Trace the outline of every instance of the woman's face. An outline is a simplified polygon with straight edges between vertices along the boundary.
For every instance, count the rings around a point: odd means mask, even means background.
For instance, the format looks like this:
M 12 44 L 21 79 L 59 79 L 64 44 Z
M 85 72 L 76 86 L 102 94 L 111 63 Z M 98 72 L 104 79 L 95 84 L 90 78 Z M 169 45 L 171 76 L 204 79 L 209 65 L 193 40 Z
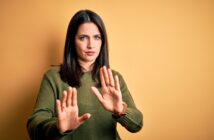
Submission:
M 88 64 L 90 65 L 94 63 L 99 54 L 101 48 L 102 42 L 101 34 L 100 33 L 98 28 L 94 23 L 90 22 L 86 23 L 84 23 L 80 25 L 75 36 L 75 45 L 76 51 L 78 58 L 79 63 L 82 64 Z

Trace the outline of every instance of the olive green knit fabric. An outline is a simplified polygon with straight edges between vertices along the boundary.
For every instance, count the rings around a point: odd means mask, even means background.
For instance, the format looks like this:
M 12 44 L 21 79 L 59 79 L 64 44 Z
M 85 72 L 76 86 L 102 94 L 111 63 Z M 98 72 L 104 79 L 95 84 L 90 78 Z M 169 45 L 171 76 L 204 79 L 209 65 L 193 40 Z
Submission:
M 92 91 L 90 86 L 95 86 L 95 82 L 92 80 L 92 76 L 91 72 L 85 72 L 81 78 L 81 86 L 77 88 L 77 96 L 79 111 L 79 116 L 80 116 L 86 113 L 91 113 L 91 118 L 85 122 L 79 127 L 71 132 L 69 132 L 62 134 L 59 133 L 57 127 L 57 115 L 55 105 L 56 107 L 56 99 L 61 99 L 63 90 L 67 89 L 69 85 L 61 80 L 59 73 L 59 67 L 53 67 L 45 73 L 42 81 L 40 89 L 32 115 L 28 118 L 27 127 L 29 135 L 32 140 L 53 140 L 57 139 L 62 140 L 121 140 L 117 132 L 116 127 L 117 123 L 119 123 L 126 128 L 129 132 L 135 132 L 139 131 L 142 127 L 142 114 L 136 107 L 123 78 L 117 71 L 113 71 L 113 75 L 117 74 L 119 78 L 123 101 L 127 103 L 126 115 L 119 118 L 112 117 L 112 114 L 104 109 Z M 96 88 L 100 90 L 100 86 Z

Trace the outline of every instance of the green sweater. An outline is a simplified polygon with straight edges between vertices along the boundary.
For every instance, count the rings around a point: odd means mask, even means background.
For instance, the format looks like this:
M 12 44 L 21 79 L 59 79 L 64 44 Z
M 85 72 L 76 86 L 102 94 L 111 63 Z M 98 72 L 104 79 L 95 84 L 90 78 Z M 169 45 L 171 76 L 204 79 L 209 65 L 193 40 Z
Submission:
M 135 132 L 139 131 L 142 127 L 142 113 L 137 109 L 131 96 L 124 80 L 121 75 L 117 72 L 113 70 L 113 75 L 117 74 L 119 78 L 123 101 L 127 103 L 126 115 L 119 118 L 116 118 L 112 116 L 111 112 L 106 111 L 99 102 L 90 87 L 95 85 L 95 83 L 92 79 L 92 75 L 91 72 L 85 72 L 81 78 L 81 86 L 77 88 L 77 96 L 79 111 L 79 116 L 80 116 L 86 113 L 91 113 L 91 118 L 85 122 L 79 127 L 73 131 L 68 133 L 60 134 L 57 128 L 57 115 L 55 105 L 56 107 L 56 99 L 61 99 L 63 91 L 67 89 L 69 85 L 61 80 L 58 67 L 56 68 L 52 68 L 46 72 L 43 78 L 40 89 L 32 115 L 28 118 L 27 126 L 28 132 L 32 140 L 53 140 L 57 139 L 64 140 L 121 140 L 117 132 L 116 127 L 117 123 L 119 123 L 126 128 L 129 132 Z M 100 86 L 96 88 L 100 90 Z

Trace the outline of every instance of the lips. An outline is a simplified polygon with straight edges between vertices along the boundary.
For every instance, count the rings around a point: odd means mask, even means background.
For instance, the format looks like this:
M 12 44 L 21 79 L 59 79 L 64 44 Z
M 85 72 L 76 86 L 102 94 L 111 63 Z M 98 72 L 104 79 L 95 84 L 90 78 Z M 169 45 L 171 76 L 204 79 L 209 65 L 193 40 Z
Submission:
M 85 55 L 92 56 L 96 53 L 93 51 L 89 51 L 85 52 L 87 54 Z

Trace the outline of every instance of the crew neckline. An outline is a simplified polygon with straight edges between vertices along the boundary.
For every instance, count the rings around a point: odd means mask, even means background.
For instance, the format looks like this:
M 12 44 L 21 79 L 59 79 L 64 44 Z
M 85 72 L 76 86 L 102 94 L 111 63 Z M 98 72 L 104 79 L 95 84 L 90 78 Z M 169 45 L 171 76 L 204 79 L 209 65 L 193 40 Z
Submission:
M 83 72 L 83 74 L 91 74 L 93 72 L 91 71 L 85 71 L 87 72 Z

